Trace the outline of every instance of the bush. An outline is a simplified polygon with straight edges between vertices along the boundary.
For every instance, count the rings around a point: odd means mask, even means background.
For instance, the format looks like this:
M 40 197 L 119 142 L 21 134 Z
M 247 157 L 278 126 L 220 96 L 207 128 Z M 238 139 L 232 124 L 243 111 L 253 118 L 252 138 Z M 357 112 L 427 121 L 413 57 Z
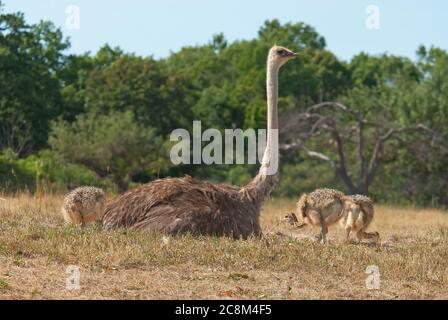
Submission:
M 75 122 L 71 123 L 61 121 L 53 124 L 49 142 L 53 150 L 65 163 L 83 165 L 96 173 L 99 177 L 111 179 L 118 187 L 122 191 L 127 189 L 132 177 L 150 167 L 154 170 L 163 165 L 159 159 L 164 155 L 163 140 L 155 135 L 153 129 L 145 127 L 135 121 L 131 112 L 117 112 L 106 115 L 87 114 L 79 116 Z
M 17 159 L 8 149 L 0 155 L 0 188 L 4 191 L 12 192 L 23 189 L 31 191 L 63 191 L 83 185 L 94 185 L 102 187 L 109 190 L 115 190 L 114 186 L 112 182 L 107 180 L 101 179 L 92 171 L 82 165 L 70 164 L 63 164 L 51 150 L 43 150 L 36 154 L 23 159 Z

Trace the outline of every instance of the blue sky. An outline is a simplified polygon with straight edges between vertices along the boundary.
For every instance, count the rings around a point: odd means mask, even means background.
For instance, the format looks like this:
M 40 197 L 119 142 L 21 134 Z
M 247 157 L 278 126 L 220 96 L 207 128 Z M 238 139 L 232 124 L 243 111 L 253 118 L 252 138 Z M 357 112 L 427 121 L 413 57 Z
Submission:
M 119 46 L 128 52 L 133 52 L 143 56 L 152 55 L 157 58 L 167 56 L 170 52 L 179 50 L 182 46 L 207 43 L 215 33 L 223 32 L 228 40 L 250 39 L 255 37 L 259 28 L 266 19 L 276 18 L 283 22 L 292 22 L 303 21 L 315 27 L 318 32 L 326 38 L 328 48 L 342 59 L 349 59 L 355 54 L 361 51 L 376 54 L 385 52 L 415 58 L 415 51 L 420 44 L 437 46 L 448 50 L 448 1 L 436 0 L 289 0 L 131 0 L 124 1 L 120 0 L 3 0 L 6 12 L 23 11 L 28 22 L 36 22 L 42 19 L 51 21 L 62 28 L 64 35 L 70 37 L 72 45 L 70 52 L 79 53 L 89 51 L 94 52 L 105 43 Z M 80 8 L 80 30 L 68 30 L 65 26 L 67 15 L 65 11 L 67 6 L 73 4 Z M 380 15 L 380 30 L 368 30 L 364 23 L 368 17 L 366 9 L 370 5 L 378 6 Z

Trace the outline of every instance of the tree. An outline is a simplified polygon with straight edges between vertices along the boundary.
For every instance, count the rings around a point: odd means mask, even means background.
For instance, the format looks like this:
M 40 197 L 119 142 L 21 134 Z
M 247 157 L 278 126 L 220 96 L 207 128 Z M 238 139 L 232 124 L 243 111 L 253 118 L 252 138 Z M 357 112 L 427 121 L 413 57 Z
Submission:
M 64 107 L 60 114 L 64 119 L 71 122 L 74 121 L 77 115 L 87 112 L 87 104 L 85 100 L 85 92 L 86 82 L 89 78 L 91 73 L 95 70 L 103 70 L 109 67 L 117 60 L 125 55 L 121 49 L 117 47 L 113 48 L 106 44 L 98 50 L 98 52 L 93 56 L 89 53 L 77 55 L 72 54 L 67 56 L 65 59 L 64 68 L 59 72 L 58 76 L 61 80 L 62 84 L 61 92 Z
M 132 113 L 128 112 L 115 112 L 108 115 L 96 115 L 91 113 L 78 116 L 76 121 L 72 123 L 61 121 L 53 124 L 49 142 L 52 148 L 65 162 L 83 165 L 97 173 L 100 178 L 111 177 L 121 191 L 126 190 L 133 176 L 151 167 L 153 171 L 164 166 L 160 159 L 164 154 L 162 140 L 156 136 L 154 129 L 146 128 L 135 122 Z
M 86 76 L 81 78 L 81 82 L 74 101 L 81 101 L 86 111 L 101 114 L 107 114 L 111 112 L 118 112 L 131 111 L 136 121 L 144 125 L 155 129 L 161 134 L 167 135 L 174 129 L 180 126 L 186 125 L 184 119 L 188 119 L 189 110 L 185 109 L 183 101 L 184 96 L 182 79 L 173 74 L 167 74 L 162 64 L 151 58 L 142 58 L 129 55 L 115 57 L 112 63 L 96 65 L 94 60 L 94 68 Z
M 390 121 L 379 121 L 379 119 L 367 119 L 361 112 L 351 109 L 340 103 L 334 102 L 324 102 L 308 108 L 304 113 L 289 112 L 283 115 L 280 133 L 283 141 L 282 150 L 287 151 L 300 150 L 308 156 L 328 163 L 338 176 L 351 194 L 368 194 L 370 186 L 376 175 L 379 167 L 384 159 L 384 154 L 387 144 L 395 139 L 404 145 L 411 143 L 405 140 L 417 141 L 416 139 L 425 140 L 427 144 L 434 145 L 448 155 L 448 145 L 443 137 L 431 129 L 420 123 L 405 127 L 398 127 Z M 316 139 L 320 150 L 313 150 L 306 146 L 312 139 Z M 348 159 L 346 152 L 351 149 L 352 160 Z M 418 138 L 413 134 L 421 133 L 425 134 Z M 393 152 L 390 148 L 386 152 Z
M 69 45 L 68 41 L 64 40 L 61 31 L 48 22 L 41 22 L 35 25 L 27 25 L 22 13 L 4 14 L 0 3 L 0 149 L 10 148 L 21 155 L 31 153 L 46 145 L 50 121 L 58 115 L 61 109 L 60 82 L 58 78 L 58 73 L 63 66 L 64 59 L 63 52 Z
M 402 79 L 418 81 L 421 77 L 421 73 L 418 68 L 410 59 L 402 57 L 384 54 L 377 56 L 372 56 L 362 52 L 353 57 L 349 65 L 352 76 L 352 81 L 354 86 L 359 86 L 376 87 L 385 84 L 389 86 L 393 85 L 398 79 Z

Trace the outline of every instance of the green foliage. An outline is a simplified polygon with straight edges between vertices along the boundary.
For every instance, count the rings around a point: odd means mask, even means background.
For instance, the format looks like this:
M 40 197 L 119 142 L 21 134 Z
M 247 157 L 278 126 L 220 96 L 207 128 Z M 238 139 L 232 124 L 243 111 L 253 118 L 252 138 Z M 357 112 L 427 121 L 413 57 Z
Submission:
M 157 161 L 163 155 L 162 140 L 155 136 L 153 129 L 145 127 L 135 122 L 131 111 L 126 112 L 115 112 L 108 115 L 97 115 L 92 113 L 81 115 L 72 123 L 61 121 L 53 124 L 49 142 L 52 148 L 64 161 L 83 165 L 90 169 L 103 178 L 110 177 L 122 191 L 127 188 L 132 176 L 150 167 L 154 171 L 161 164 Z
M 352 58 L 350 66 L 353 84 L 357 86 L 363 86 L 374 87 L 382 84 L 393 85 L 395 81 L 402 79 L 418 81 L 421 76 L 421 72 L 413 62 L 406 58 L 387 55 L 386 54 L 379 56 L 370 56 L 364 53 L 360 53 Z
M 180 111 L 180 104 L 176 104 L 176 84 L 167 85 L 168 79 L 162 72 L 159 65 L 155 60 L 132 57 L 122 57 L 105 69 L 97 69 L 92 72 L 86 82 L 86 86 L 84 90 L 84 100 L 88 101 L 89 111 L 103 113 L 131 110 L 135 116 L 136 120 L 148 126 L 159 128 L 163 132 L 175 125 L 175 121 Z
M 23 165 L 23 160 L 17 160 L 17 157 L 13 156 L 15 153 L 11 149 L 7 149 L 4 154 L 0 154 L 0 188 L 4 190 L 14 190 L 21 189 L 34 188 L 34 172 L 26 169 Z
M 61 53 L 70 45 L 63 38 L 61 31 L 48 22 L 41 22 L 35 25 L 27 25 L 21 13 L 11 14 L 3 14 L 0 6 L 0 143 L 0 149 L 11 148 L 18 152 L 22 155 L 36 150 L 46 145 L 49 122 L 53 117 L 57 116 L 61 109 L 60 81 L 57 76 L 58 72 L 63 68 L 64 57 Z
M 192 108 L 193 114 L 195 119 L 201 119 L 202 123 L 204 127 L 225 128 L 232 124 L 231 127 L 239 127 L 238 123 L 231 123 L 236 119 L 241 118 L 238 117 L 239 109 L 234 108 L 231 104 L 228 94 L 225 90 L 212 86 L 203 90 L 196 104 Z
M 302 161 L 298 164 L 291 164 L 287 163 L 282 166 L 280 174 L 280 180 L 278 185 L 274 192 L 274 195 L 286 197 L 298 198 L 299 195 L 304 192 L 310 192 L 318 188 L 326 187 L 339 189 L 345 191 L 341 183 L 337 181 L 333 171 L 324 163 L 317 161 Z
M 36 154 L 31 155 L 26 158 L 18 159 L 10 149 L 0 154 L 0 189 L 12 191 L 27 189 L 31 191 L 43 190 L 48 191 L 63 191 L 74 188 L 80 185 L 97 185 L 110 190 L 115 190 L 112 181 L 104 180 L 100 180 L 94 172 L 81 165 L 61 163 L 56 154 L 49 150 L 43 150 Z

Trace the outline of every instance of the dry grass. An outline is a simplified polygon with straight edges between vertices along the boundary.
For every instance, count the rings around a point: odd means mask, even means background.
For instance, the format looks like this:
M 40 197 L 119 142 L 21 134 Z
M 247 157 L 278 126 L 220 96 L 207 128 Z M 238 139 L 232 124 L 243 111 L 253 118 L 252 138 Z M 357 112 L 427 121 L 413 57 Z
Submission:
M 376 207 L 377 214 L 370 230 L 381 232 L 380 244 L 343 244 L 343 231 L 336 226 L 330 228 L 329 243 L 324 246 L 310 239 L 315 230 L 310 229 L 294 230 L 281 223 L 279 219 L 286 212 L 294 209 L 294 201 L 270 201 L 263 213 L 264 238 L 241 241 L 224 238 L 197 238 L 186 236 L 164 239 L 163 235 L 123 230 L 107 232 L 94 228 L 82 230 L 76 227 L 65 226 L 59 212 L 62 196 L 34 197 L 24 194 L 14 197 L 0 196 L 0 299 L 110 299 L 201 299 L 237 298 L 245 299 L 448 299 L 448 216 L 446 212 L 427 209 Z M 366 277 L 365 270 L 368 265 L 378 265 L 381 275 L 381 290 L 367 290 L 365 284 Z M 81 290 L 66 290 L 67 265 L 79 265 L 81 272 Z M 278 236 L 275 232 L 281 232 L 290 236 Z

